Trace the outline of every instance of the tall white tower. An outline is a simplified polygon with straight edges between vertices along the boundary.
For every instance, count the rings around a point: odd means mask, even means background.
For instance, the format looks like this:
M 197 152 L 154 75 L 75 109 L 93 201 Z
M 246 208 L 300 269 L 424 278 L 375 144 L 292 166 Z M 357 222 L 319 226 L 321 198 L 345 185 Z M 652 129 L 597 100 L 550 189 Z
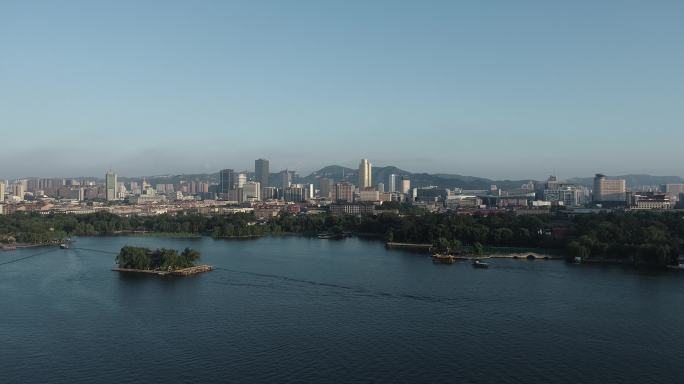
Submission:
M 370 162 L 366 159 L 362 159 L 359 166 L 359 188 L 362 190 L 366 188 L 370 188 L 372 185 L 372 180 L 371 176 L 372 172 L 372 166 Z

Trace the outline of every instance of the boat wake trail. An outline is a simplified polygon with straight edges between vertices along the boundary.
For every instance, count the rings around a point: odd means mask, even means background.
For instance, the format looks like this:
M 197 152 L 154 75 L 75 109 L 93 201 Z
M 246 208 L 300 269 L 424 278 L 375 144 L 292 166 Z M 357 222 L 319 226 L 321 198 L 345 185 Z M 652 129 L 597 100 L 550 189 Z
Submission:
M 397 299 L 395 300 L 406 299 L 424 302 L 437 303 L 458 307 L 457 303 L 457 299 L 453 298 L 430 296 L 408 293 L 395 293 L 369 289 L 361 287 L 357 287 L 339 284 L 322 282 L 310 280 L 289 277 L 280 275 L 238 270 L 220 267 L 217 267 L 213 270 L 221 270 L 229 272 L 254 276 L 283 281 L 342 290 L 369 297 L 373 297 L 387 299 Z
M 56 251 L 55 249 L 51 249 L 46 251 L 40 252 L 27 256 L 0 263 L 0 267 L 1 266 L 14 263 L 42 255 L 52 252 Z

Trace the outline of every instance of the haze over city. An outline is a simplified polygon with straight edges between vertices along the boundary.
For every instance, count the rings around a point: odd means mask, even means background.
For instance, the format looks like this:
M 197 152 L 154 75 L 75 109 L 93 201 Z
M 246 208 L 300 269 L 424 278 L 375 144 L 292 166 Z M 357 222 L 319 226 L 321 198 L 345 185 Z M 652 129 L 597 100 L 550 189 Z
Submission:
M 354 167 L 361 156 L 379 165 L 394 165 L 413 172 L 454 173 L 502 179 L 589 176 L 598 171 L 615 175 L 633 173 L 684 175 L 680 162 L 672 161 L 671 154 L 681 152 L 684 69 L 684 3 L 679 1 L 639 2 L 634 1 L 518 2 L 413 2 L 399 1 L 299 2 L 296 8 L 285 2 L 152 2 L 122 1 L 103 3 L 88 1 L 48 2 L 5 1 L 0 4 L 0 124 L 4 146 L 0 156 L 0 177 L 53 176 L 100 176 L 110 167 L 127 176 L 214 172 L 222 168 L 249 169 L 254 158 L 268 156 L 274 169 L 297 169 L 302 175 L 332 163 Z

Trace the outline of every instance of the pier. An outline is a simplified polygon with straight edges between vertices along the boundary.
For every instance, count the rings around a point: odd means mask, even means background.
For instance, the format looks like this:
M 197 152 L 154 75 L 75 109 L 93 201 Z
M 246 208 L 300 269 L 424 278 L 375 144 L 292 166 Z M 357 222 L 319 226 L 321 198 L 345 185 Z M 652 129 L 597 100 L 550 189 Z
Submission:
M 386 242 L 386 249 L 401 249 L 414 251 L 428 253 L 432 252 L 433 246 L 432 244 L 405 243 L 391 242 Z

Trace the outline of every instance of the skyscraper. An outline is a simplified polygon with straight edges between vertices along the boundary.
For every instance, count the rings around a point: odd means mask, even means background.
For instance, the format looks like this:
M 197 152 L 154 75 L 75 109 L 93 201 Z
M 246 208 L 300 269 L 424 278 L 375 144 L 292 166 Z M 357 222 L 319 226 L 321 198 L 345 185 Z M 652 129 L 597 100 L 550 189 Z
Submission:
M 281 174 L 281 188 L 284 190 L 290 187 L 291 181 L 292 181 L 291 177 L 291 173 L 287 170 L 283 170 L 280 174 Z
M 0 203 L 4 202 L 5 198 L 5 185 L 4 181 L 0 180 Z
M 389 179 L 389 192 L 397 192 L 397 187 L 399 184 L 399 175 L 395 174 L 390 174 Z
M 255 162 L 255 175 L 256 179 L 260 184 L 262 188 L 269 187 L 269 175 L 270 177 L 269 168 L 269 161 L 265 159 L 256 159 Z
M 370 162 L 366 159 L 362 159 L 359 166 L 359 189 L 363 189 L 372 187 L 372 179 L 371 175 L 372 171 L 372 166 Z
M 231 169 L 224 169 L 219 172 L 219 178 L 218 193 L 227 196 L 230 190 L 234 188 L 235 184 L 235 180 L 234 171 Z
M 237 179 L 237 188 L 243 188 L 243 187 L 247 181 L 247 175 L 244 173 L 239 173 Z
M 334 190 L 334 183 L 332 179 L 326 178 L 321 178 L 320 181 L 320 197 L 324 198 L 329 199 L 331 198 Z
M 111 171 L 106 174 L 105 180 L 106 200 L 111 201 L 117 200 L 117 194 L 118 188 L 117 179 L 117 175 Z
M 409 193 L 411 185 L 411 182 L 409 178 L 405 176 L 402 176 L 401 180 L 400 189 L 400 193 L 405 194 Z

